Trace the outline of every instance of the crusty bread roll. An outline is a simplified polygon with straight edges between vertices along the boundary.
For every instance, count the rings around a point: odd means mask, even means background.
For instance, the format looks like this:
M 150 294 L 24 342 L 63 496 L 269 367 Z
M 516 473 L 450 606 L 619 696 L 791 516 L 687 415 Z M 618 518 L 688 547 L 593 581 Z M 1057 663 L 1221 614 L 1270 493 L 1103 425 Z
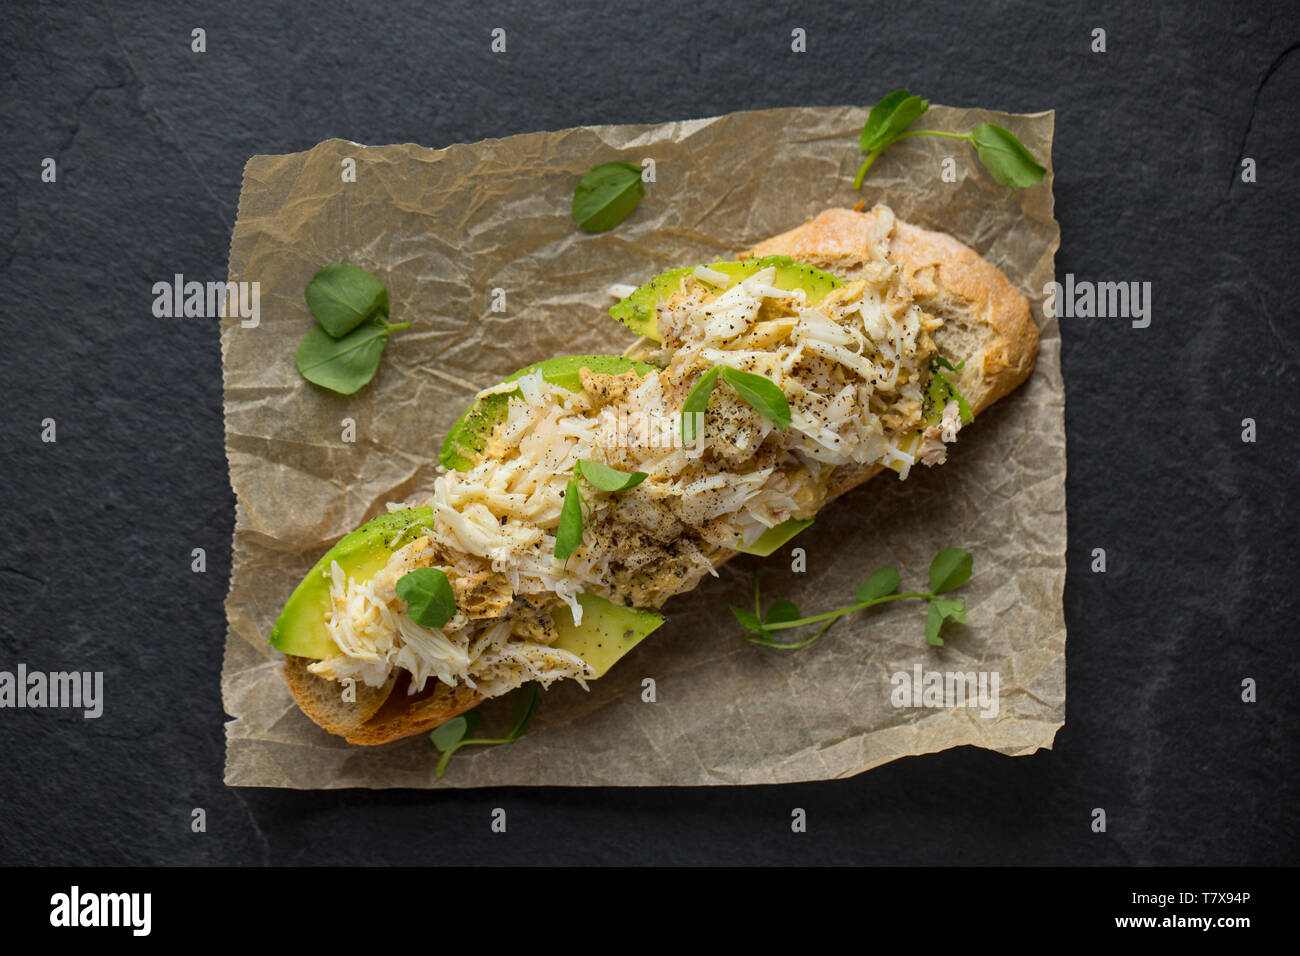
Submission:
M 847 209 L 830 209 L 799 227 L 761 243 L 740 257 L 782 254 L 849 280 L 858 277 L 876 249 L 883 249 L 888 259 L 900 266 L 918 304 L 945 322 L 933 336 L 943 356 L 966 363 L 960 371 L 949 374 L 976 414 L 1017 388 L 1031 374 L 1038 347 L 1038 332 L 1026 301 L 1000 270 L 953 237 L 900 222 L 888 207 L 880 205 L 865 213 Z M 453 688 L 431 679 L 421 694 L 407 695 L 408 677 L 403 671 L 379 689 L 356 684 L 356 702 L 343 702 L 339 684 L 309 674 L 305 658 L 287 657 L 285 677 L 298 706 L 318 725 L 356 745 L 375 745 L 426 732 L 481 703 L 483 696 L 465 686 Z M 830 498 L 836 498 L 884 469 L 879 465 L 841 468 L 830 488 Z M 723 552 L 714 562 L 719 565 L 737 552 Z

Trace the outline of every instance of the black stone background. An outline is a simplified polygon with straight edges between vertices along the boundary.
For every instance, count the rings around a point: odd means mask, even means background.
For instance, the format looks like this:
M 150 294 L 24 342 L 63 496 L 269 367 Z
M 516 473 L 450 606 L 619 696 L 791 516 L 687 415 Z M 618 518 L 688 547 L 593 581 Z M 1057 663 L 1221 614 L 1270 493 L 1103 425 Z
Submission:
M 3 20 L 4 110 L 0 366 L 3 370 L 0 668 L 105 670 L 107 714 L 98 722 L 55 711 L 0 711 L 0 862 L 115 864 L 485 863 L 1276 864 L 1297 862 L 1296 472 L 1298 123 L 1300 10 L 1294 3 L 820 4 L 421 3 L 249 3 L 198 10 L 171 3 L 7 3 Z M 251 154 L 299 151 L 334 135 L 372 144 L 414 141 L 431 147 L 578 124 L 658 122 L 762 107 L 867 103 L 903 84 L 939 103 L 1057 113 L 1056 202 L 1063 233 L 1057 276 L 1153 282 L 1154 321 L 1142 331 L 1119 319 L 1063 322 L 1069 447 L 1068 716 L 1053 751 L 1015 759 L 971 748 L 898 761 L 850 780 L 784 787 L 299 793 L 225 788 L 219 684 L 233 509 L 223 450 L 218 334 L 215 322 L 153 319 L 151 285 L 174 274 L 223 279 L 243 164 Z M 494 806 L 508 808 L 508 836 L 488 832 Z M 489 53 L 489 31 L 508 29 L 508 55 Z M 807 29 L 809 53 L 789 53 L 791 28 Z M 791 835 L 790 810 L 807 808 L 809 833 Z M 1238 181 L 1241 157 L 1257 159 L 1258 183 Z M 58 159 L 58 184 L 39 182 L 44 156 Z M 208 573 L 190 573 L 191 548 L 207 549 Z M 1259 703 L 1240 702 L 1242 678 L 1258 680 Z M 1089 53 L 1092 28 L 1107 30 L 1108 53 Z M 1092 548 L 1107 549 L 1108 573 L 1089 572 Z M 207 808 L 207 833 L 190 832 L 191 808 Z M 1092 808 L 1107 809 L 1109 832 L 1090 832 Z M 207 29 L 207 54 L 189 51 L 193 27 Z M 1258 420 L 1258 443 L 1241 443 L 1242 418 Z M 43 418 L 57 419 L 57 444 L 39 441 Z

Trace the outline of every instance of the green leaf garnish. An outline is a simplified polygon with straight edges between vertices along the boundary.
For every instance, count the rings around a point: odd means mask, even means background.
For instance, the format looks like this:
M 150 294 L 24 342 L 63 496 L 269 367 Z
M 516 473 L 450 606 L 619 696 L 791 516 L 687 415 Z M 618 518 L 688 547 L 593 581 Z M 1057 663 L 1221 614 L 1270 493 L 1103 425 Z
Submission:
M 931 602 L 927 615 L 925 632 L 928 643 L 934 646 L 943 646 L 943 640 L 940 636 L 940 631 L 944 617 Z
M 296 353 L 296 364 L 303 377 L 317 385 L 343 395 L 351 395 L 370 382 L 376 372 L 390 333 L 394 330 L 408 327 L 409 323 L 390 325 L 386 323 L 379 325 L 369 323 L 353 330 L 339 339 L 335 339 L 319 326 L 312 328 L 302 339 Z
M 928 109 L 929 102 L 904 90 L 895 90 L 885 96 L 873 106 L 860 135 L 860 148 L 868 154 L 854 177 L 853 187 L 860 190 L 868 171 L 884 150 L 897 140 L 915 136 L 935 136 L 968 141 L 974 146 L 979 160 L 999 183 L 1014 188 L 1025 188 L 1041 181 L 1046 171 L 1020 141 L 1007 130 L 992 124 L 981 124 L 968 134 L 931 130 L 908 131 L 908 127 Z
M 557 529 L 554 556 L 565 561 L 581 543 L 583 530 L 582 500 L 578 478 L 582 478 L 599 490 L 613 492 L 628 490 L 638 485 L 648 477 L 648 472 L 624 472 L 595 461 L 580 459 L 575 463 L 574 473 L 567 484 L 559 524 Z
M 397 582 L 395 588 L 397 596 L 406 602 L 408 616 L 417 623 L 427 627 L 442 628 L 456 613 L 455 595 L 446 574 L 438 568 L 420 568 L 401 577 Z
M 700 377 L 688 394 L 683 405 L 681 426 L 683 443 L 690 447 L 695 443 L 697 421 L 702 421 L 702 417 L 706 410 L 710 397 L 718 379 L 720 368 L 714 367 Z
M 638 471 L 630 473 L 619 470 L 595 461 L 580 459 L 575 466 L 575 472 L 599 490 L 610 492 L 628 490 L 638 485 L 648 477 L 648 473 Z
M 607 231 L 621 223 L 636 207 L 645 193 L 640 167 L 624 162 L 611 162 L 596 166 L 583 176 L 574 192 L 572 206 L 572 217 L 584 231 L 595 233 Z
M 951 619 L 966 624 L 966 605 L 964 599 L 947 599 L 937 596 L 961 586 L 971 575 L 973 563 L 970 553 L 960 548 L 951 548 L 940 552 L 932 562 L 930 572 L 931 592 L 895 593 L 899 580 L 899 572 L 893 567 L 881 567 L 856 589 L 854 603 L 828 612 L 804 617 L 793 602 L 781 598 L 773 602 L 766 615 L 762 616 L 759 583 L 755 578 L 755 599 L 753 612 L 732 606 L 733 614 L 747 632 L 746 641 L 780 649 L 796 649 L 814 643 L 840 618 L 878 604 L 901 599 L 921 599 L 929 603 L 925 632 L 930 645 L 943 646 L 940 631 L 945 620 Z M 784 643 L 776 641 L 773 633 L 815 624 L 821 625 L 813 635 L 801 641 Z
M 799 619 L 802 615 L 797 605 L 792 601 L 785 599 L 777 599 L 769 608 L 764 620 L 765 625 L 788 623 Z
M 929 101 L 910 93 L 905 89 L 898 89 L 883 97 L 871 110 L 860 136 L 860 148 L 868 153 L 882 148 L 892 141 L 917 119 L 928 110 Z
M 430 740 L 441 753 L 436 769 L 437 778 L 443 777 L 450 759 L 463 746 L 487 746 L 507 744 L 516 741 L 527 731 L 535 712 L 539 694 L 540 685 L 532 680 L 521 687 L 515 699 L 513 722 L 505 737 L 490 739 L 469 738 L 481 723 L 481 716 L 477 708 L 444 723 L 430 733 Z
M 976 148 L 979 159 L 999 183 L 1013 188 L 1025 188 L 1041 181 L 1046 171 L 1020 141 L 1006 129 L 992 124 L 981 124 L 972 131 L 971 140 Z
M 305 298 L 312 313 L 322 328 L 333 338 L 341 338 L 362 323 L 377 315 L 388 316 L 389 310 L 387 289 L 377 278 L 355 265 L 340 263 L 325 266 L 318 271 L 305 288 Z
M 440 751 L 447 751 L 454 750 L 464 739 L 475 731 L 481 722 L 481 714 L 477 708 L 445 722 L 430 733 L 430 739 Z
M 790 421 L 789 403 L 780 388 L 764 376 L 746 372 L 724 366 L 715 366 L 701 376 L 688 394 L 683 406 L 681 424 L 683 443 L 689 446 L 695 442 L 697 421 L 701 421 L 719 376 L 733 388 L 741 399 L 782 430 L 788 428 Z
M 900 576 L 898 570 L 893 567 L 886 566 L 877 570 L 856 589 L 855 594 L 856 600 L 860 602 L 873 601 L 896 590 L 900 582 Z
M 503 742 L 513 742 L 525 733 L 529 726 L 535 713 L 539 695 L 540 685 L 536 682 L 528 682 L 525 686 L 525 690 L 516 701 L 514 719 L 505 739 Z
M 950 618 L 964 625 L 967 621 L 966 614 L 966 607 L 964 599 L 949 600 L 936 598 L 931 602 L 932 607 L 936 608 L 941 616 L 945 619 Z
M 723 367 L 722 376 L 735 390 L 742 399 L 781 430 L 788 428 L 790 421 L 790 412 L 788 402 L 782 390 L 764 376 Z
M 964 600 L 948 600 L 932 598 L 927 616 L 926 629 L 927 641 L 934 646 L 943 646 L 944 642 L 940 634 L 940 630 L 944 621 L 950 618 L 962 624 L 966 623 L 966 608 Z
M 578 477 L 575 473 L 569 480 L 567 484 L 556 537 L 554 556 L 565 561 L 581 543 L 583 530 L 582 505 Z
M 409 323 L 391 324 L 387 321 L 389 310 L 388 291 L 377 278 L 357 266 L 341 263 L 322 267 L 308 284 L 304 294 L 309 307 L 319 324 L 308 332 L 301 341 L 296 352 L 296 364 L 303 377 L 314 384 L 343 395 L 352 395 L 374 378 L 391 331 L 409 327 Z
M 932 592 L 936 594 L 954 590 L 962 585 L 972 576 L 973 559 L 971 553 L 961 548 L 949 548 L 938 553 L 932 561 L 929 571 L 929 577 Z

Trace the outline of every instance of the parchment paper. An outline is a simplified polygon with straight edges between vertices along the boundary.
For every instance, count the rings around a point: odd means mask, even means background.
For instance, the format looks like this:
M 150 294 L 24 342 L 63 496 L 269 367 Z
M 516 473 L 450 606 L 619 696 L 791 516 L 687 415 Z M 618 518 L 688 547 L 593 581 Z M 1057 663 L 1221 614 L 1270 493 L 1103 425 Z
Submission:
M 227 450 L 237 509 L 222 692 L 228 714 L 226 781 L 230 785 L 304 788 L 526 785 L 703 785 L 778 783 L 850 776 L 896 758 L 970 744 L 1018 756 L 1049 746 L 1064 720 L 1065 447 L 1058 329 L 1040 308 L 1059 242 L 1051 189 L 1052 112 L 1020 116 L 933 106 L 925 127 L 965 131 L 986 120 L 1012 129 L 1050 169 L 1044 183 L 1009 201 L 963 142 L 926 137 L 901 141 L 877 162 L 862 193 L 851 190 L 866 108 L 769 109 L 661 125 L 583 127 L 429 150 L 412 144 L 370 148 L 336 139 L 297 154 L 253 157 L 245 168 L 228 278 L 261 283 L 261 325 L 222 320 Z M 355 747 L 317 728 L 294 706 L 266 637 L 296 581 L 338 537 L 397 502 L 416 501 L 432 491 L 441 438 L 474 393 L 526 364 L 557 354 L 621 352 L 634 338 L 606 315 L 608 285 L 735 253 L 831 207 L 885 201 L 907 221 L 952 233 L 998 264 L 1030 299 L 1043 334 L 1036 370 L 1028 384 L 966 428 L 942 468 L 916 468 L 905 483 L 886 473 L 835 502 L 793 543 L 806 551 L 807 571 L 792 573 L 789 547 L 766 559 L 742 556 L 666 607 L 668 622 L 587 691 L 568 681 L 543 694 L 531 731 L 516 745 L 461 751 L 442 782 L 434 777 L 436 753 L 425 735 L 377 748 Z M 726 606 L 752 602 L 752 576 L 761 569 L 766 595 L 792 598 L 808 613 L 840 606 L 869 572 L 887 563 L 902 569 L 904 591 L 924 584 L 930 556 L 945 546 L 964 546 L 975 555 L 975 576 L 964 588 L 970 624 L 945 628 L 946 648 L 928 647 L 921 602 L 896 602 L 844 620 L 810 648 L 789 652 L 748 645 Z M 294 368 L 295 347 L 312 322 L 302 291 L 321 264 L 355 262 L 388 284 L 394 320 L 414 323 L 393 336 L 373 385 L 349 398 L 307 384 Z M 588 236 L 569 219 L 572 187 L 597 162 L 656 160 L 656 179 L 636 212 L 613 232 Z M 999 712 L 893 707 L 891 674 L 924 670 L 998 672 Z M 485 705 L 486 727 L 509 718 L 505 699 Z M 956 182 L 940 178 L 945 156 L 954 159 Z M 492 311 L 493 289 L 505 290 L 506 311 Z M 655 702 L 643 701 L 644 678 L 655 679 Z M 356 182 L 342 179 L 347 158 L 356 162 Z M 355 442 L 343 440 L 348 419 L 355 421 Z

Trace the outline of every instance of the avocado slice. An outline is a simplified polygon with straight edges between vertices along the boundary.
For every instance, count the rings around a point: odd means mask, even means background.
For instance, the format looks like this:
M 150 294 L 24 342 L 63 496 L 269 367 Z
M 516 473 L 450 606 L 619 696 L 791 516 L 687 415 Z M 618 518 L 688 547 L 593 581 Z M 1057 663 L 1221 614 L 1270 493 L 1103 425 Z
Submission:
M 897 446 L 902 450 L 912 453 L 918 448 L 922 440 L 925 428 L 941 424 L 944 407 L 948 400 L 948 395 L 938 374 L 933 374 L 926 390 L 926 404 L 927 413 L 924 426 L 912 430 L 904 434 L 897 442 Z M 962 420 L 963 426 L 971 423 L 974 419 L 973 412 L 965 401 L 953 388 L 952 396 L 958 400 L 963 412 Z M 895 460 L 888 463 L 887 467 L 901 474 L 903 465 Z
M 552 646 L 575 654 L 587 662 L 593 671 L 592 678 L 599 678 L 615 663 L 663 623 L 663 617 L 655 611 L 632 608 L 617 604 L 593 594 L 584 592 L 578 596 L 578 602 L 583 608 L 582 624 L 575 627 L 569 606 L 563 604 L 552 614 L 559 636 Z
M 505 419 L 509 398 L 523 394 L 519 390 L 509 393 L 496 393 L 477 400 L 462 414 L 446 436 L 439 455 L 440 462 L 451 470 L 466 471 L 473 467 L 475 459 L 483 452 L 495 426 Z M 657 369 L 653 365 L 616 356 L 600 355 L 572 355 L 551 358 L 520 369 L 503 381 L 510 382 L 540 370 L 545 381 L 576 393 L 582 391 L 580 371 L 585 368 L 596 374 L 621 374 L 634 369 L 641 377 Z
M 749 545 L 734 549 L 743 553 L 764 557 L 769 556 L 781 547 L 796 535 L 814 523 L 812 519 L 789 519 L 781 524 L 768 529 Z
M 384 568 L 393 552 L 419 535 L 419 529 L 433 520 L 433 508 L 425 507 L 396 511 L 375 519 L 342 538 L 319 560 L 294 591 L 272 629 L 270 644 L 286 654 L 320 660 L 339 652 L 326 627 L 326 616 L 330 611 L 330 563 L 337 560 L 346 575 L 365 580 Z M 598 677 L 664 622 L 657 612 L 626 607 L 586 592 L 577 598 L 584 610 L 582 625 L 575 626 L 568 606 L 561 604 L 553 615 L 559 636 L 554 645 L 578 655 L 589 663 Z
M 294 590 L 271 631 L 270 644 L 284 653 L 311 659 L 323 659 L 338 652 L 338 648 L 326 630 L 326 616 L 331 611 L 330 590 L 330 570 L 332 561 L 338 561 L 344 572 L 351 577 L 364 580 L 374 575 L 386 565 L 393 552 L 419 535 L 419 528 L 433 521 L 433 510 L 430 506 L 396 511 L 376 518 L 345 536 L 325 553 Z
M 762 269 L 775 265 L 776 272 L 773 284 L 783 290 L 803 289 L 810 305 L 819 302 L 831 291 L 843 283 L 840 279 L 817 268 L 799 263 L 787 256 L 775 255 L 741 261 L 722 261 L 708 264 L 707 267 L 731 277 L 732 281 L 717 291 L 722 292 Z M 657 311 L 660 302 L 671 297 L 681 289 L 684 280 L 693 276 L 696 266 L 671 270 L 656 276 L 611 308 L 610 315 L 638 334 L 660 342 L 657 327 Z

